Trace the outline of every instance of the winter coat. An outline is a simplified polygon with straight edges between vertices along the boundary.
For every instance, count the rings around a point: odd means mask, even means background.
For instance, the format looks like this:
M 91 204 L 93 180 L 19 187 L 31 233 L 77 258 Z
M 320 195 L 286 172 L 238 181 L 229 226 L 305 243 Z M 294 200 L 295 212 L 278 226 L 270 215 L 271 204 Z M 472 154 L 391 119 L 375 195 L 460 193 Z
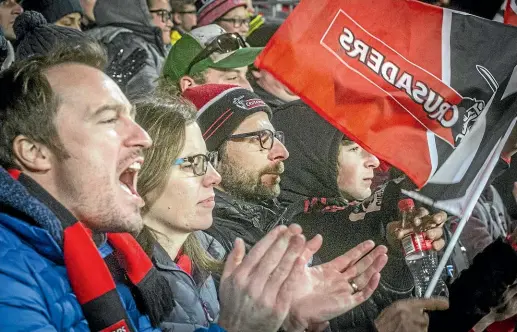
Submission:
M 123 49 L 126 56 L 131 54 L 135 50 L 139 48 L 145 50 L 147 54 L 146 63 L 140 71 L 129 81 L 125 87 L 121 87 L 122 91 L 131 99 L 136 99 L 145 96 L 154 91 L 167 53 L 163 42 L 161 30 L 152 24 L 152 18 L 146 0 L 98 0 L 95 6 L 94 11 L 97 27 L 87 31 L 87 34 L 107 45 L 114 43 L 126 45 Z M 114 53 L 108 55 L 110 61 L 117 55 Z M 113 52 L 119 52 L 115 48 Z M 118 38 L 123 40 L 114 40 Z
M 215 192 L 215 207 L 213 211 L 214 218 L 212 227 L 205 231 L 219 242 L 227 253 L 233 249 L 234 240 L 238 237 L 244 240 L 247 251 L 268 233 L 272 229 L 276 226 L 287 223 L 284 214 L 286 209 L 279 206 L 276 201 L 266 202 L 261 204 L 248 202 L 238 199 L 216 189 Z
M 285 161 L 285 170 L 281 180 L 281 193 L 278 200 L 288 209 L 286 215 L 289 221 L 300 224 L 308 238 L 318 234 L 323 235 L 323 246 L 318 252 L 318 258 L 325 262 L 331 261 L 365 240 L 373 240 L 378 244 L 386 244 L 385 232 L 387 224 L 398 217 L 397 203 L 400 197 L 400 182 L 389 182 L 376 191 L 371 197 L 360 203 L 349 203 L 342 197 L 337 183 L 339 146 L 344 137 L 342 133 L 327 122 L 301 101 L 294 101 L 274 109 L 273 124 L 276 130 L 285 131 L 285 144 L 291 156 Z M 401 251 L 390 250 L 388 264 L 382 271 L 380 285 L 369 300 L 333 321 L 332 331 L 374 331 L 373 322 L 382 310 L 398 299 L 412 297 L 413 282 L 411 275 L 406 265 Z
M 390 181 L 376 190 L 369 198 L 359 203 L 350 203 L 342 198 L 337 183 L 337 159 L 340 143 L 345 136 L 327 122 L 301 101 L 296 101 L 274 109 L 273 124 L 276 130 L 284 130 L 286 146 L 291 156 L 285 162 L 285 171 L 282 176 L 280 202 L 287 207 L 286 217 L 292 222 L 300 223 L 308 238 L 319 233 L 324 237 L 323 246 L 317 254 L 326 263 L 364 240 L 371 239 L 378 244 L 386 244 L 386 224 L 398 218 L 397 202 L 402 198 L 400 189 L 409 185 L 403 178 Z M 430 332 L 452 331 L 457 332 L 468 331 L 478 320 L 489 312 L 489 308 L 499 305 L 503 291 L 517 279 L 517 253 L 507 244 L 499 240 L 486 248 L 484 252 L 476 257 L 472 266 L 463 272 L 452 284 L 450 290 L 450 310 L 430 313 Z M 375 331 L 373 322 L 380 312 L 396 300 L 411 297 L 412 279 L 400 251 L 391 249 L 388 254 L 388 263 L 382 271 L 379 286 L 370 299 L 332 322 L 332 330 L 343 331 Z M 501 161 L 492 174 L 492 179 L 509 166 Z
M 198 328 L 203 327 L 208 328 L 210 323 L 217 321 L 220 309 L 217 292 L 212 276 L 210 272 L 200 270 L 194 265 L 193 271 L 191 276 L 180 268 L 160 245 L 156 244 L 153 253 L 152 261 L 157 269 L 169 282 L 175 296 L 174 298 L 176 305 L 173 311 L 161 324 L 160 326 L 163 331 L 185 332 L 191 332 Z M 203 247 L 216 259 L 222 260 L 225 254 L 223 248 L 212 238 L 208 235 L 198 231 L 197 235 Z
M 0 282 L 2 286 L 0 294 L 0 331 L 89 331 L 89 327 L 69 282 L 63 259 L 63 227 L 60 220 L 48 207 L 55 209 L 56 201 L 44 204 L 40 197 L 36 198 L 33 191 L 29 191 L 20 183 L 14 180 L 4 169 L 0 167 Z M 140 313 L 130 290 L 124 283 L 124 280 L 115 280 L 118 292 L 133 326 L 140 331 L 153 331 L 148 317 Z M 104 259 L 108 259 L 113 251 L 110 245 L 105 242 L 99 245 L 99 251 Z

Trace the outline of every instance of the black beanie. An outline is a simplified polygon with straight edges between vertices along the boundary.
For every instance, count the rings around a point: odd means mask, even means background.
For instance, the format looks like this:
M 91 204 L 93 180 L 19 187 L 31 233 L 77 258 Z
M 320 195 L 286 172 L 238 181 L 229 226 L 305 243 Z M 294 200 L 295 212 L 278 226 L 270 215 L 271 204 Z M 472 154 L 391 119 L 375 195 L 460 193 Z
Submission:
M 272 113 L 270 107 L 252 91 L 234 85 L 212 84 L 205 84 L 190 88 L 184 91 L 183 96 L 194 104 L 198 108 L 197 122 L 200 128 L 209 151 L 214 151 L 218 149 L 247 117 L 257 112 L 265 112 L 271 120 Z
M 281 25 L 277 23 L 265 23 L 249 34 L 245 41 L 251 46 L 254 47 L 265 47 L 268 42 L 278 29 Z
M 66 15 L 73 13 L 79 13 L 83 16 L 83 11 L 81 6 L 79 0 L 23 0 L 23 7 L 25 11 L 36 11 L 41 13 L 46 18 L 47 22 L 54 23 Z
M 44 55 L 48 53 L 57 46 L 62 44 L 74 46 L 89 39 L 94 40 L 79 30 L 49 24 L 40 13 L 32 11 L 27 11 L 16 18 L 13 27 L 17 37 L 16 60 L 22 60 L 37 55 Z

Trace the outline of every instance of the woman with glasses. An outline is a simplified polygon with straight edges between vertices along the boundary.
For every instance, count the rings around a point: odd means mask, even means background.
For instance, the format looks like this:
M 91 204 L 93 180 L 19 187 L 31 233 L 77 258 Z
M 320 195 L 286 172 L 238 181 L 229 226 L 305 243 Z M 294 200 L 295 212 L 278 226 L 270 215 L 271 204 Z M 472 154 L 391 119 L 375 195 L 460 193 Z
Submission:
M 217 320 L 219 313 L 219 303 L 212 273 L 219 274 L 222 270 L 222 264 L 218 259 L 224 258 L 224 251 L 213 238 L 199 231 L 207 229 L 212 223 L 212 212 L 214 205 L 214 186 L 220 182 L 221 178 L 214 168 L 217 158 L 216 154 L 209 154 L 199 128 L 195 121 L 196 110 L 189 102 L 155 100 L 138 103 L 136 120 L 149 134 L 153 141 L 153 146 L 144 152 L 145 162 L 138 178 L 138 190 L 146 204 L 142 211 L 145 227 L 136 238 L 152 260 L 156 267 L 169 281 L 175 296 L 176 307 L 166 320 L 160 325 L 164 331 L 192 331 L 200 327 L 208 327 L 209 323 Z
M 198 10 L 198 26 L 203 26 L 216 23 L 229 33 L 239 33 L 244 39 L 247 35 L 250 27 L 250 14 L 247 8 L 247 1 L 243 0 L 218 0 L 208 1 L 196 0 L 196 6 Z

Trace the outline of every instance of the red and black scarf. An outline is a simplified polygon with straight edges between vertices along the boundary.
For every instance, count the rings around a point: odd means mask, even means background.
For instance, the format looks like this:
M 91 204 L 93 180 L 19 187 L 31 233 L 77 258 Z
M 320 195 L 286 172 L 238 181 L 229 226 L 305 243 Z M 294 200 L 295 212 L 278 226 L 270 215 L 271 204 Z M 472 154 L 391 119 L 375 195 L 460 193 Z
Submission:
M 37 183 L 17 170 L 9 170 L 11 176 L 25 186 L 29 193 L 48 207 L 62 223 L 64 230 L 63 244 L 64 260 L 71 286 L 80 304 L 91 331 L 98 331 L 107 332 L 125 329 L 125 331 L 136 331 L 132 323 L 117 291 L 112 269 L 122 269 L 127 279 L 138 307 L 149 316 L 152 325 L 156 327 L 174 308 L 173 294 L 166 279 L 159 274 L 146 254 L 133 237 L 127 233 L 107 233 L 107 240 L 114 249 L 115 264 L 110 264 L 108 258 L 102 258 L 89 230 Z

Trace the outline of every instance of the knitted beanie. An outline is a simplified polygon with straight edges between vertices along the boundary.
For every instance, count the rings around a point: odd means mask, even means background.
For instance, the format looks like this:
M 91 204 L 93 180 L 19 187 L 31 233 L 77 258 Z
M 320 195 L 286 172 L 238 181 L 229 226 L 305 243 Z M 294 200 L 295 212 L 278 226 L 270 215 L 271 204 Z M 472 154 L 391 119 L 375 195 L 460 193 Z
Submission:
M 194 103 L 198 111 L 197 118 L 197 122 L 200 128 L 209 151 L 216 151 L 228 138 L 247 117 L 257 112 L 265 112 L 271 120 L 272 114 L 271 110 L 267 104 L 251 91 L 235 85 L 209 84 L 205 84 L 185 90 L 182 96 Z
M 196 0 L 196 5 L 198 20 L 197 22 L 199 27 L 213 23 L 218 19 L 225 15 L 229 11 L 237 7 L 246 6 L 246 2 L 243 0 Z
M 67 45 L 74 46 L 86 41 L 93 39 L 82 32 L 71 28 L 62 27 L 47 23 L 43 15 L 38 12 L 31 11 L 27 11 L 16 18 L 13 27 L 17 37 L 16 60 L 22 60 L 37 55 L 44 55 L 48 53 L 59 45 Z
M 74 13 L 79 13 L 83 16 L 83 11 L 81 6 L 79 0 L 23 0 L 23 7 L 25 11 L 36 11 L 41 13 L 46 18 L 47 22 L 54 23 L 63 17 L 69 14 Z

